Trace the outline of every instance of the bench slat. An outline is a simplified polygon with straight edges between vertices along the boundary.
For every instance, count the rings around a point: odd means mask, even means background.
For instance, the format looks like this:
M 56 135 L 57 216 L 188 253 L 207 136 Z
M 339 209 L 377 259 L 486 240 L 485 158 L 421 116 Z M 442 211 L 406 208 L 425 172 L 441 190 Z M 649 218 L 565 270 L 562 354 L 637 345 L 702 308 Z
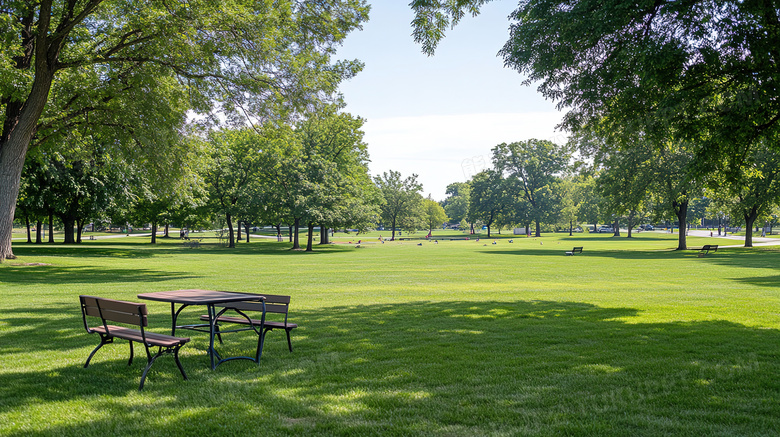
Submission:
M 116 301 L 88 296 L 81 296 L 85 311 L 87 315 L 112 321 L 140 326 L 147 326 L 148 320 L 147 316 L 148 312 L 145 304 L 141 304 L 123 301 Z M 143 314 L 142 319 L 138 314 Z
M 133 329 L 114 325 L 108 325 L 108 332 L 103 326 L 99 326 L 92 328 L 93 331 L 114 337 L 136 342 L 143 343 L 143 338 L 140 330 Z M 177 337 L 168 335 L 148 332 L 144 332 L 146 339 L 146 343 L 153 346 L 171 347 L 189 342 L 190 338 Z
M 233 303 L 225 304 L 215 306 L 225 308 L 237 309 L 243 311 L 255 311 L 262 312 L 263 308 L 263 304 L 256 302 L 237 302 Z M 266 313 L 276 313 L 283 314 L 288 312 L 288 306 L 282 304 L 266 303 L 265 307 Z

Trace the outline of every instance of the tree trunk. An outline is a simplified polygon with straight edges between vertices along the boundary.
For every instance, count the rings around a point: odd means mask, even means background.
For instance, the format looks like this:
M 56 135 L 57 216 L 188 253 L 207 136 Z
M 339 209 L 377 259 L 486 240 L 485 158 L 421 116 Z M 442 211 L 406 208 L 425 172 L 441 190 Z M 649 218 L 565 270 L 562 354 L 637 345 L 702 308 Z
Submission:
M 30 225 L 30 221 L 28 216 L 25 216 L 25 220 L 27 233 L 27 243 L 30 244 L 32 243 Z
M 306 250 L 308 252 L 312 252 L 313 250 L 313 242 L 314 224 L 309 222 L 308 227 L 307 247 Z
M 19 189 L 22 169 L 29 142 L 29 136 L 23 144 L 12 143 L 11 141 L 0 141 L 0 263 L 6 259 L 15 259 L 12 249 L 12 238 L 13 222 Z
M 42 244 L 42 234 L 43 222 L 39 220 L 36 223 L 36 239 L 35 243 L 38 244 Z
M 156 222 L 152 222 L 152 227 L 151 244 L 155 244 L 157 243 L 156 239 L 157 229 L 157 222 L 155 221 Z
M 240 242 L 242 238 L 242 220 L 237 220 L 236 225 L 237 223 L 237 231 L 236 238 L 237 242 Z
M 293 226 L 291 225 L 289 226 L 288 227 L 288 241 L 291 243 L 293 243 L 293 233 L 294 235 Z
M 391 241 L 395 241 L 394 240 L 396 229 L 396 222 L 395 218 L 393 218 L 392 223 L 392 228 Z M 472 234 L 473 232 L 473 224 L 472 226 Z
M 756 207 L 753 207 L 749 212 L 744 214 L 744 217 L 746 225 L 745 242 L 744 247 L 749 248 L 753 248 L 753 225 L 758 216 L 758 212 Z
M 165 224 L 164 233 L 164 238 L 169 238 L 169 230 L 170 224 L 168 223 Z
M 541 221 L 537 220 L 535 222 L 535 231 L 536 237 L 541 237 L 541 231 L 540 222 Z
M 627 227 L 628 229 L 627 234 L 627 238 L 632 238 L 633 219 L 633 215 L 631 214 L 630 213 L 627 219 Z
M 12 249 L 12 238 L 13 222 L 20 185 L 21 174 L 30 142 L 35 133 L 38 122 L 48 100 L 59 53 L 59 47 L 53 47 L 48 43 L 49 33 L 42 33 L 36 37 L 35 53 L 34 78 L 30 92 L 25 101 L 13 100 L 5 103 L 4 122 L 0 139 L 0 263 L 6 259 L 15 259 Z M 37 29 L 49 29 L 50 15 L 42 10 Z
M 294 224 L 293 225 L 292 230 L 294 233 L 292 250 L 298 250 L 300 249 L 299 242 L 299 232 L 300 218 L 296 217 L 294 220 Z
M 83 224 L 84 220 L 82 219 L 76 218 L 76 243 L 80 244 L 81 242 L 82 244 L 82 232 Z
M 53 212 L 49 212 L 48 223 L 49 228 L 49 232 L 48 243 L 54 243 L 53 230 L 53 221 L 54 217 Z
M 60 217 L 63 223 L 64 229 L 64 239 L 63 244 L 75 244 L 74 229 L 75 223 L 75 219 L 71 217 Z
M 250 224 L 248 221 L 244 221 L 246 234 L 246 243 L 249 243 L 250 241 Z
M 613 224 L 614 233 L 613 236 L 618 237 L 620 236 L 619 219 L 616 218 Z
M 573 222 L 571 219 L 570 221 L 569 236 L 572 236 L 573 234 Z
M 320 224 L 320 243 L 321 245 L 326 244 L 330 244 L 329 235 L 329 229 L 324 224 Z
M 674 210 L 680 224 L 687 223 L 687 217 L 688 201 L 686 200 L 679 203 L 675 201 L 673 205 Z M 675 250 L 687 250 L 686 232 L 681 230 L 678 234 L 678 248 Z
M 229 238 L 228 247 L 231 248 L 235 248 L 234 232 L 232 220 L 232 217 L 230 213 L 226 213 L 226 222 L 228 226 Z

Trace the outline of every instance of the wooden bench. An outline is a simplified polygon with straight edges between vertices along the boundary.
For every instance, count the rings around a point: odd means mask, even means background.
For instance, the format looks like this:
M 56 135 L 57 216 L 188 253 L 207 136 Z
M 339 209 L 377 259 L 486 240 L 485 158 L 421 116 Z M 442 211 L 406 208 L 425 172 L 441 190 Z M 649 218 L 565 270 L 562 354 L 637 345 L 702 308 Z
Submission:
M 275 329 L 284 329 L 286 333 L 289 351 L 292 352 L 291 337 L 289 333 L 299 325 L 288 322 L 288 310 L 291 296 L 263 294 L 259 295 L 266 297 L 264 302 L 241 302 L 217 305 L 224 309 L 217 314 L 216 324 L 218 340 L 222 342 L 221 334 L 218 327 L 220 323 L 247 325 L 259 335 L 256 357 L 258 363 L 261 356 L 266 333 Z M 269 313 L 283 315 L 283 320 L 267 320 L 265 316 Z M 245 312 L 260 312 L 260 319 L 249 317 Z M 240 316 L 227 316 L 222 314 L 231 310 L 237 312 Z M 209 315 L 201 315 L 200 320 L 209 321 Z
M 184 379 L 188 379 L 179 359 L 178 355 L 180 348 L 191 339 L 149 332 L 144 329 L 148 322 L 148 312 L 145 304 L 81 295 L 80 299 L 84 326 L 89 334 L 97 333 L 100 337 L 100 344 L 91 352 L 84 365 L 85 369 L 97 351 L 106 344 L 112 343 L 115 338 L 128 340 L 130 345 L 130 357 L 127 365 L 132 365 L 134 352 L 133 341 L 144 345 L 147 356 L 147 364 L 140 381 L 139 392 L 143 388 L 146 376 L 155 360 L 163 354 L 173 354 L 176 363 Z M 95 318 L 90 320 L 100 320 L 100 325 L 89 326 L 88 317 Z M 108 324 L 109 321 L 133 326 L 133 328 Z M 150 348 L 158 347 L 156 354 L 152 355 Z
M 564 252 L 567 253 L 565 254 L 570 256 L 575 254 L 576 253 L 582 253 L 583 247 L 575 247 L 570 251 Z
M 718 247 L 718 245 L 705 245 L 700 249 L 699 250 L 699 256 L 701 257 L 706 255 L 710 253 L 711 252 L 716 252 Z

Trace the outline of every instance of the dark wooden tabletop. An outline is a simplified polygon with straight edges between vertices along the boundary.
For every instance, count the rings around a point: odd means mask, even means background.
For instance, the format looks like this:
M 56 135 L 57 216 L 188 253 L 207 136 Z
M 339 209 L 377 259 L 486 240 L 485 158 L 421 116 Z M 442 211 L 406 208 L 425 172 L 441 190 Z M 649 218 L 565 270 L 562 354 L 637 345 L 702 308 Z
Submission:
M 227 302 L 248 301 L 257 301 L 265 299 L 262 295 L 210 290 L 190 289 L 181 290 L 167 291 L 138 294 L 137 297 L 141 299 L 164 302 L 168 302 L 189 305 L 208 305 Z

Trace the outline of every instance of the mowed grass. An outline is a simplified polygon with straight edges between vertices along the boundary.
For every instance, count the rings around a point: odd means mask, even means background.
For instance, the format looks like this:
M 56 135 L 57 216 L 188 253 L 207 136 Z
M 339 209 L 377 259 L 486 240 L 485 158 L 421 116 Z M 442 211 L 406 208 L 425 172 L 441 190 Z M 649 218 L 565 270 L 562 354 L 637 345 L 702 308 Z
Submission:
M 15 244 L 16 259 L 0 265 L 0 353 L 0 435 L 9 435 L 504 435 L 775 435 L 780 426 L 780 250 L 728 248 L 702 258 L 696 251 L 675 252 L 676 235 L 643 232 L 630 240 L 595 234 L 533 238 L 504 236 L 489 239 L 433 242 L 407 241 L 380 243 L 377 236 L 336 236 L 337 243 L 309 253 L 289 251 L 289 244 L 256 239 L 233 250 L 205 241 L 199 249 L 186 248 L 177 240 L 165 240 L 153 247 L 146 238 L 88 241 L 76 246 Z M 182 350 L 182 362 L 191 379 L 183 381 L 169 356 L 156 361 L 142 393 L 136 390 L 145 363 L 142 355 L 128 369 L 126 341 L 104 347 L 86 370 L 81 366 L 99 339 L 84 332 L 78 301 L 79 293 L 133 301 L 140 292 L 198 288 L 292 295 L 291 320 L 301 325 L 293 334 L 294 353 L 288 353 L 283 332 L 269 332 L 261 364 L 235 360 L 209 370 L 206 334 L 183 331 L 194 340 Z M 245 332 L 226 336 L 223 351 L 234 356 L 252 353 L 256 339 Z M 148 302 L 153 331 L 169 332 L 170 316 L 168 304 Z M 720 238 L 689 238 L 689 245 L 734 243 Z M 574 246 L 585 246 L 582 255 L 564 256 Z M 203 310 L 184 310 L 193 319 Z

